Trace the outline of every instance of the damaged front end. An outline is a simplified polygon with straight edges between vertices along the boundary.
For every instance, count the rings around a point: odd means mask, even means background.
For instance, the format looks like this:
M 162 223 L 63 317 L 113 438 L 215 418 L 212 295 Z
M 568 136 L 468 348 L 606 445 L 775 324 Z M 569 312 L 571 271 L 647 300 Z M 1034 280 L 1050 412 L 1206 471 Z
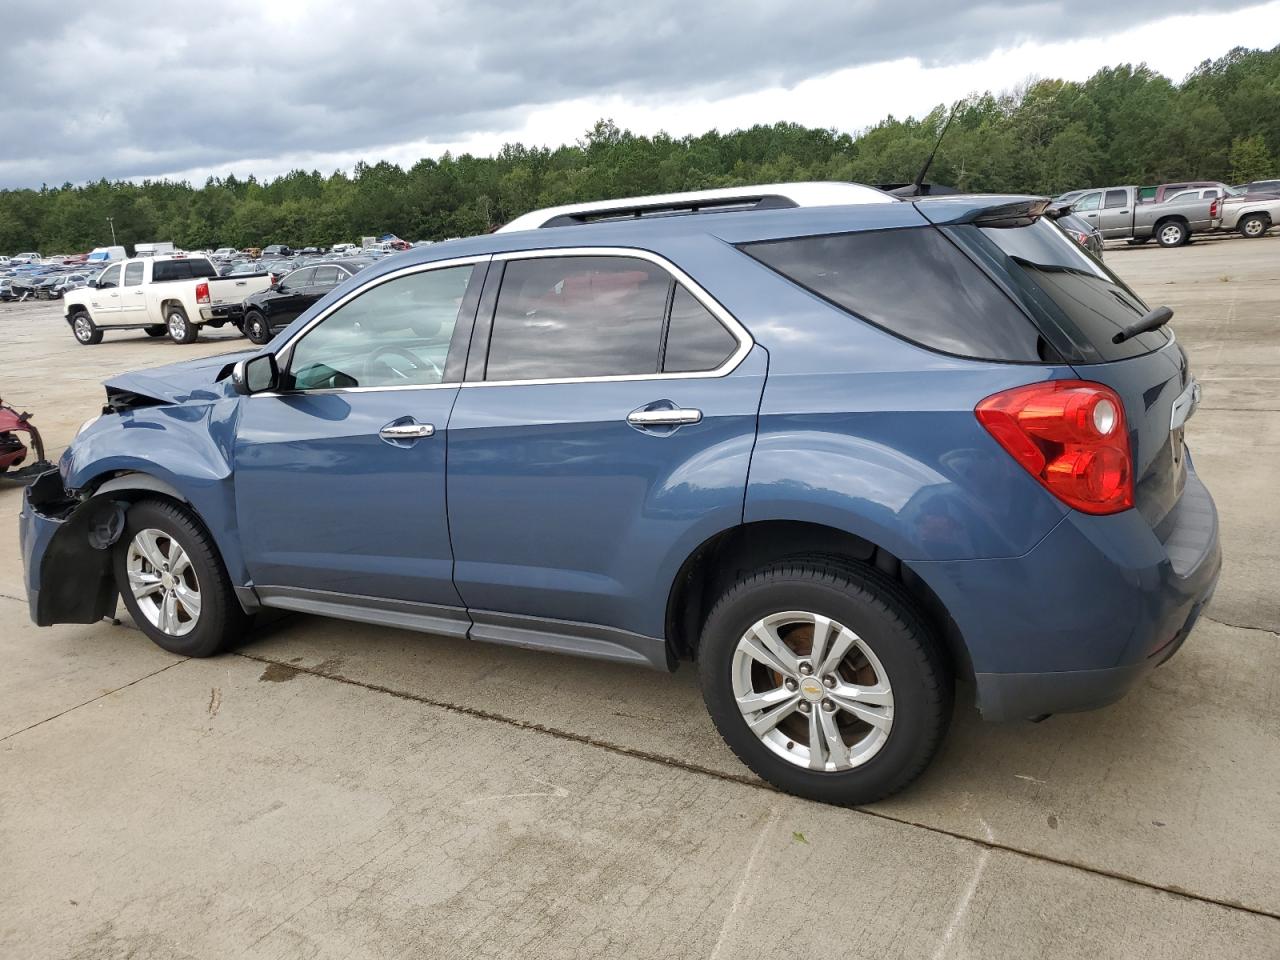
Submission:
M 111 547 L 123 531 L 127 504 L 106 496 L 82 499 L 71 496 L 65 489 L 57 468 L 40 473 L 26 489 L 20 517 L 20 542 L 31 618 L 39 627 L 60 623 L 92 623 L 114 615 L 117 593 L 111 568 Z

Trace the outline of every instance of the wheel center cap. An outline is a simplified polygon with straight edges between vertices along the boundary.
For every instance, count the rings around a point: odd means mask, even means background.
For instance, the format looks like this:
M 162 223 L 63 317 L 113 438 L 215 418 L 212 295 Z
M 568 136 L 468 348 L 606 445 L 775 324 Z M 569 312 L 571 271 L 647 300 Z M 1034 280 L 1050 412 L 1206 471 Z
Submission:
M 800 682 L 799 689 L 802 696 L 807 700 L 813 702 L 820 701 L 823 697 L 825 692 L 823 686 L 819 680 L 813 677 L 806 677 Z
M 174 578 L 171 573 L 165 572 L 161 577 L 163 586 L 167 589 L 171 589 L 174 585 Z

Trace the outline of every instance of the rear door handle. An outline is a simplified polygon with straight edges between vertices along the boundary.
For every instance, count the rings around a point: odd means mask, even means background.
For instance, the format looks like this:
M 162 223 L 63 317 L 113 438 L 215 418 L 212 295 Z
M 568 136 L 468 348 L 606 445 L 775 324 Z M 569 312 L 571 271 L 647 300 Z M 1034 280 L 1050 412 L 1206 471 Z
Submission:
M 700 423 L 702 416 L 702 411 L 694 408 L 672 408 L 668 409 L 642 409 L 634 411 L 627 416 L 627 423 L 637 427 L 660 426 L 676 426 Z
M 433 437 L 434 431 L 434 426 L 430 424 L 423 424 L 411 423 L 409 424 L 390 424 L 380 429 L 379 436 L 385 440 L 406 440 Z

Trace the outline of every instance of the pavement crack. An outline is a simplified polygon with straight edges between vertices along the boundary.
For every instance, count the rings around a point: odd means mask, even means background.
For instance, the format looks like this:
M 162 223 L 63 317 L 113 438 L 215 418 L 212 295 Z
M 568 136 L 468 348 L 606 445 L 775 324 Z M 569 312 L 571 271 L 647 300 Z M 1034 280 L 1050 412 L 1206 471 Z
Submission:
M 182 658 L 158 669 L 105 692 L 88 700 L 82 702 L 6 735 L 0 738 L 1 743 L 37 727 L 57 719 L 83 707 L 103 699 L 113 694 L 158 675 L 180 664 L 187 662 L 191 658 Z
M 440 709 L 605 750 L 615 754 L 717 779 L 776 794 L 781 793 L 771 785 L 748 774 L 734 774 L 670 756 L 614 743 L 571 731 L 500 714 L 493 711 L 444 701 L 295 664 L 285 664 L 264 656 L 238 652 L 236 656 L 263 664 L 285 666 L 305 674 Z M 984 850 L 996 850 L 1042 863 L 1052 864 L 1121 882 L 1176 898 L 1224 908 L 1280 922 L 1280 912 L 1152 881 L 1104 868 L 1019 847 L 987 837 L 980 837 L 864 807 L 850 807 L 853 812 L 903 826 L 913 827 L 937 835 L 972 844 Z M 795 798 L 799 802 L 813 802 Z
M 1221 625 L 1227 626 L 1236 629 L 1265 633 L 1275 637 L 1280 638 L 1280 631 L 1275 630 L 1268 627 L 1235 623 L 1207 615 L 1202 615 L 1202 619 Z

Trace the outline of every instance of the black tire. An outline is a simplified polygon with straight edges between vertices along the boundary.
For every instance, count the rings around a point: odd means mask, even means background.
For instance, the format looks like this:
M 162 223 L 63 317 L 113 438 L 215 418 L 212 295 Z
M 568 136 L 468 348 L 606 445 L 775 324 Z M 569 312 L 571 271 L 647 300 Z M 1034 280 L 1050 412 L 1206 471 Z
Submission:
M 170 305 L 165 311 L 166 329 L 171 339 L 177 344 L 188 344 L 196 341 L 199 333 L 199 328 L 189 320 L 183 308 L 177 305 Z
M 171 502 L 163 500 L 142 500 L 129 508 L 123 532 L 113 548 L 112 566 L 117 587 L 126 607 L 137 626 L 157 645 L 174 654 L 192 657 L 210 657 L 240 640 L 250 627 L 251 620 L 237 600 L 215 544 L 203 526 L 184 509 Z M 142 610 L 129 585 L 127 571 L 128 547 L 138 532 L 152 528 L 169 535 L 186 553 L 191 562 L 201 599 L 200 610 L 195 626 L 184 636 L 171 636 L 152 623 Z
M 78 342 L 83 345 L 97 345 L 103 340 L 103 332 L 93 321 L 87 311 L 79 310 L 72 314 L 70 321 L 73 335 Z
M 1240 221 L 1237 225 L 1238 232 L 1245 238 L 1260 238 L 1265 236 L 1271 225 L 1270 220 L 1265 214 L 1249 214 Z
M 259 311 L 251 310 L 245 314 L 242 327 L 244 335 L 254 343 L 261 345 L 268 343 L 271 339 L 270 328 L 265 318 Z
M 1166 248 L 1172 248 L 1184 245 L 1190 237 L 1190 233 L 1186 224 L 1178 220 L 1168 220 L 1156 225 L 1154 232 L 1159 246 Z
M 1152 238 L 1148 237 L 1143 237 L 1141 238 L 1131 238 L 1126 241 L 1127 244 L 1133 246 L 1139 246 L 1144 245 Z
M 160 338 L 166 336 L 168 332 L 167 327 L 162 324 L 144 327 L 144 331 L 146 335 L 152 338 Z
M 719 598 L 704 626 L 697 660 L 704 703 L 723 739 L 746 766 L 779 789 L 820 802 L 842 805 L 867 804 L 901 791 L 922 773 L 940 746 L 951 717 L 954 693 L 952 673 L 928 623 L 904 588 L 874 569 L 819 557 L 784 561 L 755 571 L 732 586 Z M 755 622 L 775 612 L 810 611 L 836 620 L 853 630 L 880 660 L 893 691 L 893 722 L 883 746 L 861 765 L 838 772 L 810 771 L 777 755 L 752 732 L 735 700 L 732 676 L 734 656 L 740 638 Z

